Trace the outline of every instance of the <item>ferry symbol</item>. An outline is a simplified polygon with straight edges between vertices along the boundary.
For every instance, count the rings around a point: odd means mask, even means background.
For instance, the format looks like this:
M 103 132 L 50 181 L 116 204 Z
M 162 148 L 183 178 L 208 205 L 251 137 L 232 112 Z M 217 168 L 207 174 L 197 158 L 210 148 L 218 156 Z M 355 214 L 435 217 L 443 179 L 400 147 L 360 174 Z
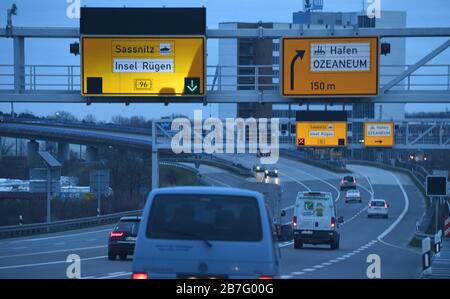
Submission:
M 319 45 L 315 47 L 314 50 L 314 55 L 325 55 L 326 53 L 325 49 L 320 45 Z
M 160 54 L 165 55 L 170 54 L 171 50 L 170 44 L 160 44 Z

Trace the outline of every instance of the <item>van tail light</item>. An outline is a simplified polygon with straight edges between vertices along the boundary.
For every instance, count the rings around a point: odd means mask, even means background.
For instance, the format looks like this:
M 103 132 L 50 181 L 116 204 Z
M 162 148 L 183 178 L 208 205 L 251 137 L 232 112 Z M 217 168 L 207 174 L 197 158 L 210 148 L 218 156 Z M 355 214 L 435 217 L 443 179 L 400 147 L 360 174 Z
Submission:
M 122 237 L 124 234 L 124 232 L 122 232 L 113 231 L 110 233 L 110 237 L 112 238 L 117 237 Z
M 143 272 L 135 272 L 137 273 L 132 273 L 131 278 L 134 279 L 147 279 L 149 278 L 147 273 Z
M 335 217 L 332 217 L 331 220 L 331 228 L 333 228 L 333 230 L 336 226 L 336 221 Z
M 384 206 L 385 209 L 389 208 L 388 207 L 387 203 L 385 203 Z
M 273 279 L 273 277 L 271 276 L 261 275 L 261 277 L 260 275 L 258 279 L 262 279 L 266 280 L 269 279 Z
M 293 224 L 296 228 L 298 224 L 297 220 L 297 216 L 294 216 L 293 219 Z

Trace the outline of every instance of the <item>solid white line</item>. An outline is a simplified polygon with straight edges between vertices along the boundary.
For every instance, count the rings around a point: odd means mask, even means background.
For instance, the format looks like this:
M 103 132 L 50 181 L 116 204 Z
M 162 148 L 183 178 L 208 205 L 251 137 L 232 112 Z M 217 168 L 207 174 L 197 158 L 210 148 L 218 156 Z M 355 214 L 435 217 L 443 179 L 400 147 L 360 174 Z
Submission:
M 37 241 L 47 240 L 59 238 L 65 238 L 70 237 L 83 235 L 96 233 L 110 231 L 113 229 L 111 228 L 107 229 L 105 229 L 93 231 L 78 233 L 72 234 L 68 234 L 57 236 L 47 237 L 39 238 L 27 239 L 21 240 L 11 241 L 11 243 L 32 242 Z
M 125 274 L 128 272 L 122 271 L 118 271 L 120 272 L 116 272 L 108 273 L 108 276 L 120 275 L 121 274 Z
M 103 248 L 107 247 L 107 245 L 98 245 L 100 246 L 85 247 L 69 249 L 64 249 L 49 251 L 39 252 L 35 252 L 23 254 L 19 254 L 3 256 L 0 256 L 0 258 L 4 258 L 21 257 L 28 256 L 41 255 L 57 253 L 64 252 L 72 252 L 76 251 L 89 250 Z
M 296 182 L 302 186 L 308 191 L 311 191 L 311 189 L 305 184 L 293 177 L 287 174 L 284 173 L 279 175 L 284 176 L 285 176 Z
M 123 273 L 114 275 L 110 275 L 101 277 L 96 278 L 98 279 L 109 279 L 117 277 L 128 276 L 129 276 L 133 273 L 131 272 L 125 272 Z
M 0 267 L 0 270 L 11 269 L 21 268 L 37 266 L 43 266 L 50 265 L 67 263 L 66 259 L 62 261 L 46 262 L 40 263 L 28 264 L 18 265 L 6 266 Z M 94 257 L 82 259 L 79 260 L 81 261 L 85 261 L 89 260 L 102 259 L 106 258 L 106 256 L 97 256 L 99 257 Z
M 88 276 L 84 277 L 81 277 L 81 279 L 93 279 L 96 277 L 92 276 Z
M 405 203 L 403 211 L 393 224 L 377 237 L 377 240 L 381 241 L 384 237 L 392 231 L 402 220 L 405 216 L 408 211 L 409 207 L 409 199 L 407 194 L 404 188 L 397 177 L 397 176 L 390 172 L 388 172 L 395 180 L 399 186 L 403 194 L 404 199 Z

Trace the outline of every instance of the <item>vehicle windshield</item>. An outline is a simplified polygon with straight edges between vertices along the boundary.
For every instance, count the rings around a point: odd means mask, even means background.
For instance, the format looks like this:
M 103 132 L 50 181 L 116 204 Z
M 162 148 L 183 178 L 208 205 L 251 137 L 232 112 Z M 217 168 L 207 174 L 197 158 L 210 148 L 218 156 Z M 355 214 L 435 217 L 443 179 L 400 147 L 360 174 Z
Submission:
M 384 206 L 385 202 L 383 201 L 372 201 L 371 204 L 373 206 L 379 207 Z
M 354 180 L 354 178 L 350 176 L 346 176 L 345 178 L 344 176 L 344 180 L 349 182 L 353 182 Z
M 160 195 L 155 198 L 152 205 L 147 230 L 147 237 L 158 239 L 192 239 L 227 241 L 243 241 L 256 242 L 262 240 L 262 232 L 260 216 L 258 205 L 256 199 L 251 197 L 243 197 L 233 196 L 192 194 L 180 195 Z

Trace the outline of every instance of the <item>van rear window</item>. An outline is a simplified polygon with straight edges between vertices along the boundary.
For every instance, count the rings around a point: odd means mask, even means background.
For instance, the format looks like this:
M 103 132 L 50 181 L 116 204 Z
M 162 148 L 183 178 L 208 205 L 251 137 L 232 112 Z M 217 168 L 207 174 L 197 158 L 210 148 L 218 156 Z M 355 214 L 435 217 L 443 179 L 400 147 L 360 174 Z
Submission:
M 262 240 L 262 227 L 258 204 L 256 199 L 252 197 L 229 196 L 200 194 L 178 194 L 174 195 L 158 195 L 154 200 L 151 207 L 146 234 L 148 238 L 165 239 L 184 239 L 193 240 L 198 239 L 222 241 L 245 241 L 256 242 Z

